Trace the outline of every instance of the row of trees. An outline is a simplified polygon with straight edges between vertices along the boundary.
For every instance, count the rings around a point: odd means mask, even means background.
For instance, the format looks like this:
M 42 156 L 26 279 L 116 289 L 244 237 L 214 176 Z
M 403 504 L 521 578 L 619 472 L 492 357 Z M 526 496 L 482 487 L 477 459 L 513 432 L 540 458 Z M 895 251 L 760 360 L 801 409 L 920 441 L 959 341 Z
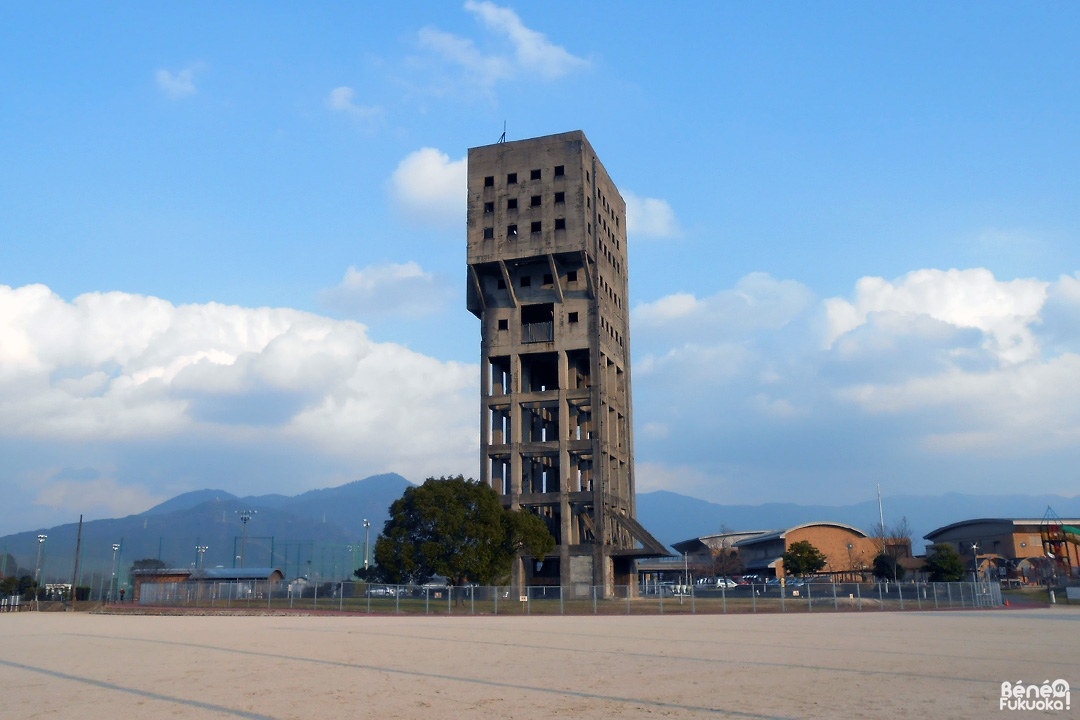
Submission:
M 939 544 L 932 547 L 921 568 L 927 573 L 929 582 L 952 582 L 962 580 L 965 575 L 963 558 L 948 544 Z M 784 569 L 787 573 L 799 576 L 820 572 L 826 565 L 827 557 L 808 541 L 798 541 L 791 544 L 783 556 Z M 902 580 L 905 575 L 905 570 L 895 557 L 882 553 L 875 558 L 873 570 L 875 577 L 897 581 Z

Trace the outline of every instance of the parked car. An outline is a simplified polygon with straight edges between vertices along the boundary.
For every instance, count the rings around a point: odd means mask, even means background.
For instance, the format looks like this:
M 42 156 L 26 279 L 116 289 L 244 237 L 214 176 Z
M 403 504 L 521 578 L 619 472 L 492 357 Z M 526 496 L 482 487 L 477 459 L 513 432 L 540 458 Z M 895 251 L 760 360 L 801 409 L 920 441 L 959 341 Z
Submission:
M 373 585 L 368 587 L 366 595 L 370 597 L 396 597 L 400 589 L 394 586 L 378 585 Z

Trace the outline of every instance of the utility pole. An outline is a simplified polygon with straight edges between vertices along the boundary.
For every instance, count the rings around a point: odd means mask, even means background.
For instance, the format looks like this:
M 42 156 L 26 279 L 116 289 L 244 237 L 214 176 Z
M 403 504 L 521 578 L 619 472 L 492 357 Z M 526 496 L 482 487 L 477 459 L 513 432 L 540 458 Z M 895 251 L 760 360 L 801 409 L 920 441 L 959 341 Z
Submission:
M 197 555 L 197 571 L 202 569 L 204 565 L 204 557 L 205 553 L 208 549 L 208 546 L 198 545 L 195 548 Z
M 83 519 L 83 515 L 80 514 L 77 536 L 77 542 L 75 552 L 72 581 L 71 600 L 71 606 L 74 610 L 76 601 L 76 593 L 78 585 L 81 547 L 81 536 Z

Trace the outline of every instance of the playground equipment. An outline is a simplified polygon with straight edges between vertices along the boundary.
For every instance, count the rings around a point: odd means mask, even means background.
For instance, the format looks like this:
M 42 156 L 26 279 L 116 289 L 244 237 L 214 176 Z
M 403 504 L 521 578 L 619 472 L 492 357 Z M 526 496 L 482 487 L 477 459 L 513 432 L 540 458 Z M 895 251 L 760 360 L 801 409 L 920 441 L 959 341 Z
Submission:
M 1049 505 L 1040 525 L 1040 533 L 1044 554 L 1051 563 L 1055 571 L 1055 575 L 1069 577 L 1075 576 L 1080 569 L 1080 528 L 1065 524 Z

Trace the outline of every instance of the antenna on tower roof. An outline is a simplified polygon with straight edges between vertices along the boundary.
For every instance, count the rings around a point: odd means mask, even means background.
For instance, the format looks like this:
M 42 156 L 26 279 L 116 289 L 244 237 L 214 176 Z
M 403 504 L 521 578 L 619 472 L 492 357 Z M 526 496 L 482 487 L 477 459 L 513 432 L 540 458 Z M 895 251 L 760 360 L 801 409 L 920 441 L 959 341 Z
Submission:
M 504 128 L 502 134 L 499 138 L 498 143 L 505 143 L 506 139 L 506 122 L 504 119 Z

